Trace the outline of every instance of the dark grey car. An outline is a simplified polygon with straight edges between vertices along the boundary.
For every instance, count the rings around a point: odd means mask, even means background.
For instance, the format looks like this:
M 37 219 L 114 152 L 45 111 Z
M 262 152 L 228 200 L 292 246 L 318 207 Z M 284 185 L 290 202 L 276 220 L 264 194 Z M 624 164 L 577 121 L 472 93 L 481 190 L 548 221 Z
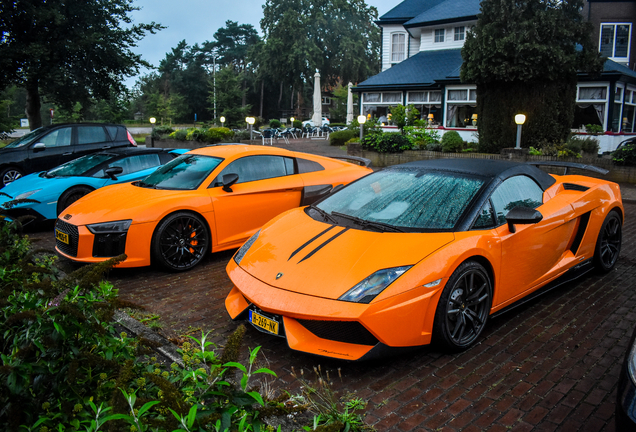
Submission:
M 94 123 L 79 123 L 77 124 L 58 124 L 39 128 L 23 136 L 0 150 L 0 188 L 18 178 L 30 173 L 47 170 L 84 155 L 107 149 L 137 145 L 132 136 L 123 125 Z

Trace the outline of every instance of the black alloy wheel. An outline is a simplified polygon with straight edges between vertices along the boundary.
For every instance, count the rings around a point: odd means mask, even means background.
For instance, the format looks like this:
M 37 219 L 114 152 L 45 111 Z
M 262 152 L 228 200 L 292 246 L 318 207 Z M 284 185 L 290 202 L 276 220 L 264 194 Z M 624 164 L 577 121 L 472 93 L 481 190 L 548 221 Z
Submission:
M 22 177 L 23 175 L 22 171 L 16 168 L 4 168 L 0 173 L 0 183 L 1 181 L 0 188 L 5 186 Z
M 209 234 L 207 226 L 200 216 L 186 212 L 180 212 L 170 215 L 161 222 L 153 235 L 152 250 L 154 258 L 165 268 L 172 271 L 183 271 L 191 269 L 201 261 L 207 251 L 209 243 Z
M 436 310 L 433 333 L 434 340 L 448 350 L 454 352 L 465 350 L 475 342 L 483 331 L 490 311 L 492 300 L 492 285 L 488 274 L 482 265 L 474 261 L 468 261 L 461 264 L 450 277 L 441 296 Z
M 597 241 L 594 258 L 595 264 L 600 271 L 605 273 L 612 270 L 618 260 L 620 253 L 622 241 L 622 221 L 619 215 L 616 211 L 611 211 L 603 222 Z

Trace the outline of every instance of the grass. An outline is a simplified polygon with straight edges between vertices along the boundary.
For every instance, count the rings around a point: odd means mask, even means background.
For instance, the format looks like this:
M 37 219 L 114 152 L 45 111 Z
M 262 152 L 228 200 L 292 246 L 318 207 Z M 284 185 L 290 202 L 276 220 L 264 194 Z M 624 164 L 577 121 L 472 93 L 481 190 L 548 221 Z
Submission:
M 148 134 L 132 134 L 133 137 L 138 144 L 142 145 L 146 144 L 146 138 Z

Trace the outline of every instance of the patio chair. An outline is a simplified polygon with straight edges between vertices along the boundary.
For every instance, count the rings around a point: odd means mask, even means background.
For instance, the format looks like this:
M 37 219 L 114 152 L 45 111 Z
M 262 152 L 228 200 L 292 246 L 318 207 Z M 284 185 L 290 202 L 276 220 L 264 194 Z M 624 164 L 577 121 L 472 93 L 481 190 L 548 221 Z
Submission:
M 273 146 L 273 140 L 275 136 L 275 131 L 271 129 L 266 129 L 262 131 L 262 143 L 264 146 L 267 142 L 267 140 L 269 140 L 269 144 Z

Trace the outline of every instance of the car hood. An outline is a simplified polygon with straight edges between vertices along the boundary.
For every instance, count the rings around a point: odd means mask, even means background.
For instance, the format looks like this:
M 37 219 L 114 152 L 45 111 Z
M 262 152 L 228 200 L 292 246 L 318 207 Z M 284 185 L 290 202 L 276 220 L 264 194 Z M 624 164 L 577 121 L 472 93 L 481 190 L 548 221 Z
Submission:
M 182 208 L 203 207 L 211 200 L 203 195 L 197 196 L 197 191 L 167 190 L 137 187 L 128 182 L 104 187 L 93 192 L 77 201 L 66 209 L 63 213 L 72 215 L 67 221 L 75 225 L 83 225 L 95 223 L 132 219 L 134 224 L 155 221 L 172 208 L 174 202 L 182 202 Z
M 303 209 L 296 209 L 285 214 L 262 230 L 259 237 L 241 261 L 240 266 L 254 277 L 274 287 L 298 293 L 332 299 L 338 298 L 358 283 L 378 270 L 415 264 L 438 249 L 454 240 L 454 233 L 383 233 L 336 226 L 316 221 L 307 215 Z

